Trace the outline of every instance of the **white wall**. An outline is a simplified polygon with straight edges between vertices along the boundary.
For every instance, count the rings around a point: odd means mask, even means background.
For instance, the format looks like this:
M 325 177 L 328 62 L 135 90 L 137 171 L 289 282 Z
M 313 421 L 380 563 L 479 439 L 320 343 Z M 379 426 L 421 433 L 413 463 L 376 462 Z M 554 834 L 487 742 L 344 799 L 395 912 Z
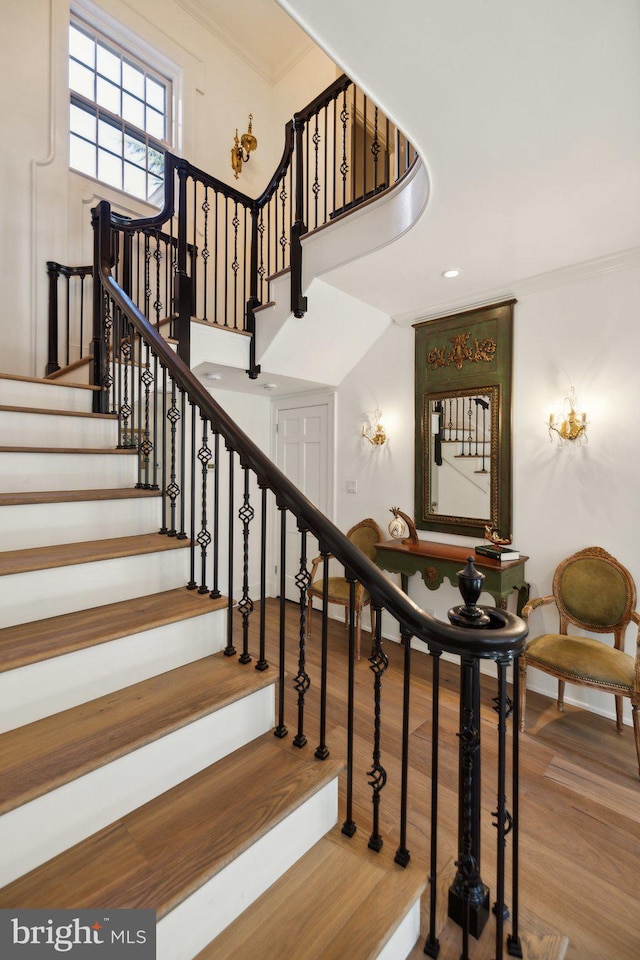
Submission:
M 560 560 L 578 550 L 593 545 L 602 546 L 620 560 L 640 584 L 637 495 L 640 466 L 635 423 L 640 403 L 640 381 L 637 370 L 640 342 L 637 314 L 640 301 L 640 264 L 572 279 L 570 272 L 515 286 L 513 424 L 513 454 L 514 472 L 513 525 L 514 545 L 530 557 L 526 567 L 532 597 L 550 593 L 553 571 Z M 362 517 L 373 516 L 385 531 L 394 505 L 413 515 L 413 329 L 394 325 L 378 340 L 338 390 L 337 489 L 337 523 L 343 530 Z M 552 403 L 564 399 L 572 384 L 590 419 L 588 445 L 563 451 L 550 443 L 545 423 Z M 416 576 L 410 582 L 411 598 L 443 620 L 449 607 L 460 601 L 457 592 L 446 583 L 436 592 L 429 591 Z M 376 406 L 382 411 L 390 441 L 377 451 L 359 437 L 361 424 Z M 570 699 L 612 716 L 614 698 L 580 687 L 567 687 Z M 533 633 L 557 630 L 557 617 L 548 609 L 535 613 L 531 626 Z M 529 686 L 555 695 L 555 681 L 531 670 Z M 475 544 L 474 538 L 456 538 L 422 530 L 421 538 Z M 627 653 L 635 653 L 635 629 L 627 637 Z M 358 494 L 346 493 L 346 480 L 357 480 Z M 480 602 L 492 603 L 485 593 Z
M 5 136 L 0 161 L 0 200 L 3 218 L 0 267 L 4 300 L 0 324 L 3 345 L 2 370 L 42 376 L 46 360 L 47 281 L 45 263 L 50 259 L 73 265 L 90 261 L 91 246 L 90 209 L 103 197 L 126 215 L 151 214 L 153 209 L 68 170 L 68 42 L 69 0 L 29 0 L 25 3 L 3 3 L 3 61 L 9 81 L 2 89 Z M 315 47 L 279 83 L 271 84 L 173 0 L 104 0 L 91 6 L 97 19 L 111 25 L 122 41 L 149 45 L 176 67 L 180 100 L 177 111 L 178 127 L 175 151 L 209 173 L 229 182 L 233 180 L 228 158 L 236 126 L 243 132 L 249 112 L 254 113 L 254 131 L 260 144 L 238 185 L 254 197 L 265 187 L 282 153 L 285 121 L 335 77 L 335 66 Z M 88 8 L 92 0 L 78 0 Z

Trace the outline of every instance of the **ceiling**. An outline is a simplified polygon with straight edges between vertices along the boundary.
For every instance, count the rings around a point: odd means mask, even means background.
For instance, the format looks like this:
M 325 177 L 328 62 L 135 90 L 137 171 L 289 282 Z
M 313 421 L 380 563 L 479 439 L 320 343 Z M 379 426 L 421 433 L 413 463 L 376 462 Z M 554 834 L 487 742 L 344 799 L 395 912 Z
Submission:
M 417 225 L 401 240 L 363 259 L 336 270 L 323 278 L 348 294 L 375 305 L 403 323 L 511 293 L 521 281 L 563 271 L 607 264 L 640 260 L 640 6 L 636 0 L 473 0 L 277 0 L 412 139 L 425 163 L 430 181 L 429 203 Z M 444 280 L 441 273 L 452 266 L 462 271 L 456 280 Z

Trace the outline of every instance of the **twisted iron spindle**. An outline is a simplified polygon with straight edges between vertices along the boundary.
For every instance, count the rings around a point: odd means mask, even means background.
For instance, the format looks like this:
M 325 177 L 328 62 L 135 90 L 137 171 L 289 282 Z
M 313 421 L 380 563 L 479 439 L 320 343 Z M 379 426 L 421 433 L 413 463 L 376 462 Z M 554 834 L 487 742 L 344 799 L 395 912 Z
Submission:
M 207 527 L 207 495 L 208 465 L 212 455 L 208 442 L 208 422 L 205 417 L 201 417 L 202 429 L 202 441 L 197 455 L 201 465 L 201 528 L 197 536 L 197 541 L 201 551 L 200 562 L 201 571 L 200 576 L 201 581 L 197 593 L 204 594 L 208 592 L 206 581 L 207 552 L 212 539 Z M 192 509 L 196 509 L 194 504 Z
M 431 822 L 429 891 L 430 907 L 429 929 L 424 948 L 424 953 L 430 957 L 437 958 L 440 948 L 440 944 L 436 934 L 437 882 L 437 849 L 438 827 L 438 773 L 439 751 L 439 669 L 441 652 L 430 650 L 432 669 L 432 712 L 431 735 L 431 805 L 430 818 Z
M 269 664 L 266 658 L 266 552 L 267 530 L 267 487 L 260 482 L 261 494 L 261 537 L 260 566 L 261 570 L 260 579 L 260 609 L 259 632 L 259 658 L 254 668 L 261 671 L 268 669 Z
M 243 502 L 238 514 L 243 526 L 243 579 L 242 596 L 238 604 L 238 608 L 242 617 L 243 649 L 238 661 L 243 664 L 249 664 L 252 659 L 249 653 L 249 620 L 254 608 L 253 602 L 249 595 L 249 552 L 250 524 L 254 517 L 254 511 L 250 502 L 249 479 L 249 468 L 243 464 L 244 478 Z
M 229 454 L 229 484 L 228 507 L 228 588 L 227 615 L 227 642 L 224 652 L 225 656 L 233 656 L 236 652 L 233 642 L 233 569 L 234 547 L 234 453 L 227 443 L 224 443 Z
M 357 827 L 353 817 L 353 772 L 354 750 L 354 712 L 355 690 L 355 599 L 356 581 L 352 572 L 346 568 L 345 577 L 349 585 L 348 634 L 348 690 L 347 713 L 347 758 L 346 781 L 346 817 L 342 827 L 342 833 L 350 838 L 355 834 Z
M 315 758 L 322 760 L 326 759 L 329 755 L 329 750 L 326 744 L 327 698 L 328 613 L 329 595 L 329 551 L 321 547 L 323 578 L 322 614 L 321 639 L 321 671 L 320 694 L 320 735 L 319 744 L 315 752 Z
M 299 648 L 298 671 L 293 685 L 298 695 L 298 729 L 293 741 L 294 746 L 301 748 L 306 744 L 307 739 L 304 733 L 304 721 L 305 697 L 310 685 L 310 678 L 306 671 L 306 638 L 307 594 L 310 581 L 310 574 L 307 568 L 307 529 L 299 526 L 301 537 L 301 553 L 299 570 L 295 577 L 295 582 L 299 592 Z
M 287 509 L 279 502 L 277 506 L 280 513 L 280 556 L 279 560 L 280 582 L 279 617 L 279 652 L 278 681 L 278 722 L 273 734 L 280 739 L 284 738 L 288 732 L 285 722 L 285 680 L 286 622 L 286 531 Z
M 368 771 L 369 785 L 372 789 L 373 825 L 368 847 L 378 853 L 384 844 L 379 831 L 379 810 L 381 798 L 381 793 L 386 783 L 387 776 L 385 768 L 381 765 L 381 683 L 382 677 L 388 666 L 388 658 L 382 647 L 381 624 L 381 607 L 373 606 L 374 611 L 375 627 L 373 650 L 369 660 L 374 677 L 374 743 L 371 770 Z
M 395 862 L 405 868 L 409 862 L 410 853 L 407 847 L 407 821 L 408 787 L 409 747 L 409 717 L 410 695 L 411 659 L 411 644 L 412 634 L 404 626 L 401 630 L 401 636 L 404 647 L 403 702 L 402 758 L 401 765 L 401 798 L 400 821 L 400 843 L 394 858 Z

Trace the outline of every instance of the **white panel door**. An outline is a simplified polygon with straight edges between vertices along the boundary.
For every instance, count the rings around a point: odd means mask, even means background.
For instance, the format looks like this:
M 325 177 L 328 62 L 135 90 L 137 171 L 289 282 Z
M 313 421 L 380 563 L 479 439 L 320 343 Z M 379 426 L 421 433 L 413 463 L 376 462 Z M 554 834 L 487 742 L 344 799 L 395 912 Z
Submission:
M 329 500 L 329 414 L 328 403 L 278 410 L 277 445 L 277 464 L 286 475 L 323 513 L 328 514 Z M 286 531 L 285 594 L 288 600 L 299 601 L 300 595 L 294 579 L 300 568 L 301 541 L 295 518 L 287 511 Z M 310 569 L 311 561 L 318 553 L 317 539 L 307 534 L 307 568 Z M 279 587 L 279 570 L 277 581 Z

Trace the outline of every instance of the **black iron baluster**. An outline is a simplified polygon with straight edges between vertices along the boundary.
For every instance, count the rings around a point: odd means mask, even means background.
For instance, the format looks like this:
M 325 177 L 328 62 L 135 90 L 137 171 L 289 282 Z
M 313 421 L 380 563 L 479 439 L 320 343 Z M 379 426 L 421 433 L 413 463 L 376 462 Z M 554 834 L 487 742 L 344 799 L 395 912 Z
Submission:
M 191 402 L 191 440 L 190 449 L 191 453 L 190 474 L 190 501 L 191 505 L 190 514 L 190 544 L 189 551 L 190 573 L 190 578 L 187 584 L 187 589 L 194 590 L 198 587 L 195 570 L 196 562 L 195 554 L 196 548 L 196 458 L 197 441 L 196 436 L 196 412 L 195 405 Z
M 266 555 L 267 533 L 267 486 L 260 482 L 261 496 L 261 518 L 260 579 L 260 610 L 259 633 L 259 658 L 256 664 L 255 668 L 260 671 L 268 670 L 269 664 L 266 658 Z
M 288 732 L 285 722 L 285 666 L 286 644 L 286 532 L 287 510 L 281 503 L 277 504 L 280 514 L 280 552 L 279 561 L 280 583 L 279 610 L 279 655 L 278 678 L 278 722 L 273 734 L 280 739 L 284 738 Z
M 129 402 L 129 375 L 132 349 L 131 338 L 131 333 L 121 326 L 120 354 L 121 358 L 119 379 L 122 391 L 119 407 L 120 437 L 119 448 L 133 448 L 133 426 L 129 423 L 132 412 L 132 408 Z
M 282 257 L 282 269 L 286 269 L 286 253 L 288 241 L 286 231 L 286 202 L 288 194 L 286 188 L 286 174 L 281 181 L 282 186 L 279 195 L 282 206 L 282 227 L 279 241 Z
M 410 697 L 411 657 L 411 644 L 412 634 L 405 628 L 401 628 L 401 634 L 402 642 L 404 646 L 403 705 L 403 715 L 401 777 L 400 835 L 400 843 L 395 855 L 395 862 L 404 867 L 410 862 L 410 853 L 407 847 L 407 822 L 408 788 L 409 748 L 409 719 Z
M 79 334 L 80 358 L 81 360 L 84 355 L 84 289 L 85 277 L 83 273 L 80 277 L 80 303 Z
M 143 364 L 143 346 L 141 334 L 135 331 L 135 340 L 134 357 L 137 357 L 137 368 L 138 372 L 137 383 L 137 403 L 135 409 L 137 413 L 137 420 L 136 431 L 138 451 L 137 463 L 138 477 L 136 487 L 140 488 L 144 487 L 143 475 L 146 461 L 148 472 L 148 456 L 146 459 L 142 448 L 144 443 L 143 422 L 143 394 L 144 390 L 143 375 L 145 371 L 145 367 Z
M 163 365 L 162 410 L 162 417 L 160 425 L 162 436 L 161 442 L 162 446 L 161 467 L 162 514 L 162 518 L 160 534 L 168 534 L 167 517 L 167 469 L 168 465 L 167 460 L 167 433 L 166 429 L 167 417 L 167 369 Z
M 346 782 L 346 816 L 342 828 L 342 833 L 349 837 L 354 835 L 357 828 L 353 816 L 353 771 L 354 749 L 354 710 L 355 688 L 355 596 L 356 582 L 351 570 L 345 569 L 345 577 L 349 584 L 348 633 L 348 691 L 347 714 L 347 759 Z
M 158 408 L 159 399 L 158 394 L 159 392 L 157 388 L 158 382 L 158 359 L 154 354 L 154 367 L 153 380 L 156 385 L 156 389 L 154 393 L 154 400 L 152 420 L 152 427 L 153 439 L 152 443 L 153 461 L 153 476 L 151 488 L 155 490 L 159 490 L 158 477 L 158 460 L 156 452 L 158 448 L 157 435 L 159 421 Z
M 472 402 L 470 397 L 468 401 L 467 420 L 468 420 L 467 455 L 470 456 L 472 455 L 472 444 L 473 440 L 472 419 L 473 419 Z M 464 453 L 464 440 L 463 442 L 463 455 Z
M 234 215 L 232 221 L 232 225 L 234 229 L 234 235 L 233 258 L 231 266 L 233 273 L 233 328 L 237 330 L 238 326 L 237 320 L 238 310 L 238 272 L 239 268 L 238 253 L 238 231 L 240 223 L 238 215 L 238 203 L 236 199 L 234 207 Z
M 512 895 L 511 918 L 511 932 L 507 938 L 507 951 L 510 956 L 523 958 L 523 951 L 518 931 L 519 915 L 519 758 L 520 708 L 520 701 L 518 681 L 520 665 L 520 656 L 516 655 L 513 661 L 513 677 L 512 746 Z
M 219 433 L 214 431 L 215 438 L 214 445 L 214 496 L 213 537 L 213 585 L 210 595 L 212 599 L 218 599 L 221 595 L 219 588 L 219 461 Z
M 329 191 L 328 184 L 328 106 L 323 107 L 324 119 L 324 164 L 323 169 L 324 191 L 324 210 L 323 223 L 328 223 L 328 195 Z
M 150 274 L 150 263 L 152 255 L 150 244 L 150 236 L 145 232 L 144 239 L 144 314 L 147 320 L 149 320 L 150 304 L 152 292 Z
M 366 148 L 367 126 L 367 96 L 363 93 L 363 113 L 362 136 L 362 177 L 363 181 L 362 188 L 362 199 L 364 200 L 367 195 L 367 152 Z M 354 195 L 352 199 L 356 199 L 354 190 Z
M 229 202 L 228 198 L 224 198 L 225 220 L 224 247 L 224 326 L 228 328 L 228 290 L 229 268 L 229 252 L 228 248 L 229 242 Z
M 237 606 L 242 617 L 242 626 L 243 648 L 238 661 L 243 664 L 249 664 L 252 659 L 249 653 L 249 620 L 254 608 L 253 602 L 249 595 L 249 552 L 250 524 L 254 517 L 254 511 L 250 501 L 249 482 L 250 476 L 248 467 L 243 464 L 244 478 L 243 502 L 238 515 L 243 527 L 243 579 L 242 596 Z
M 345 207 L 347 200 L 346 183 L 349 170 L 349 164 L 347 160 L 347 123 L 349 119 L 349 113 L 347 109 L 346 90 L 343 93 L 343 105 L 340 115 L 340 119 L 342 123 L 342 161 L 339 169 L 342 176 L 342 206 Z
M 160 248 L 160 242 L 159 231 L 155 230 L 155 240 L 156 244 L 153 256 L 156 262 L 156 298 L 153 305 L 156 318 L 156 329 L 160 331 L 160 326 L 161 312 L 163 305 L 161 298 L 160 273 L 162 258 L 162 252 Z
M 185 405 L 186 397 L 185 390 L 181 388 L 181 423 L 180 446 L 180 488 L 181 492 L 180 503 L 180 528 L 176 538 L 182 540 L 187 539 L 187 534 L 185 528 L 186 520 L 185 516 L 186 510 L 186 446 L 187 420 L 185 414 Z
M 367 773 L 369 785 L 372 789 L 373 822 L 372 831 L 368 844 L 369 849 L 379 852 L 383 845 L 383 841 L 379 831 L 379 811 L 381 796 L 381 792 L 385 785 L 387 776 L 386 771 L 381 762 L 381 679 L 388 666 L 388 658 L 382 648 L 381 623 L 381 608 L 375 605 L 372 599 L 375 627 L 372 655 L 369 660 L 374 677 L 374 742 L 372 758 L 372 767 Z
M 373 176 L 373 191 L 376 192 L 378 187 L 378 166 L 379 154 L 381 149 L 379 140 L 378 119 L 378 107 L 374 106 L 374 134 L 370 150 L 373 158 L 374 173 Z
M 218 192 L 214 190 L 214 249 L 213 272 L 213 283 L 214 287 L 213 306 L 213 322 L 217 324 L 219 322 L 218 299 L 219 292 L 218 281 L 219 272 L 218 263 L 219 238 L 218 221 L 219 215 Z
M 106 292 L 102 294 L 103 310 L 103 341 L 99 351 L 106 359 L 102 369 L 103 376 L 102 383 L 107 401 L 107 409 L 112 413 L 116 413 L 115 380 L 115 343 L 113 333 L 113 319 L 111 301 Z
M 327 701 L 327 667 L 328 645 L 328 616 L 329 594 L 329 551 L 321 547 L 323 578 L 322 612 L 321 633 L 321 670 L 320 693 L 320 719 L 319 744 L 315 752 L 315 758 L 323 760 L 330 756 L 326 741 Z
M 264 210 L 261 208 L 257 230 L 259 235 L 259 266 L 257 271 L 259 279 L 259 291 L 257 295 L 260 302 L 264 302 L 264 281 L 265 277 L 264 254 L 264 235 L 265 231 L 264 216 Z
M 207 495 L 208 465 L 212 455 L 208 442 L 208 422 L 206 418 L 201 416 L 202 430 L 201 444 L 197 455 L 201 465 L 201 527 L 197 536 L 197 540 L 201 553 L 200 558 L 201 564 L 200 585 L 197 592 L 203 594 L 208 592 L 206 581 L 207 550 L 211 542 L 211 535 L 207 528 Z
M 436 933 L 437 883 L 437 849 L 438 827 L 438 786 L 439 738 L 439 680 L 440 652 L 430 650 L 432 669 L 432 713 L 431 736 L 431 804 L 430 819 L 431 823 L 430 852 L 430 873 L 429 878 L 430 892 L 430 911 L 429 930 L 425 944 L 424 953 L 433 958 L 437 958 L 440 946 Z
M 171 403 L 167 415 L 170 426 L 170 480 L 166 491 L 170 501 L 169 511 L 170 515 L 170 526 L 167 532 L 169 537 L 177 536 L 176 525 L 176 505 L 177 498 L 180 493 L 180 489 L 177 483 L 176 463 L 177 459 L 177 444 L 176 440 L 177 426 L 181 416 L 177 405 L 175 380 L 172 379 L 171 388 Z
M 210 210 L 210 205 L 208 201 L 208 186 L 205 186 L 204 200 L 202 204 L 202 210 L 204 214 L 203 233 L 203 247 L 201 256 L 204 264 L 203 269 L 203 314 L 202 319 L 207 322 L 208 316 L 207 308 L 208 296 L 208 262 L 210 255 L 208 240 L 208 217 Z
M 505 858 L 506 836 L 510 833 L 512 826 L 512 819 L 506 807 L 506 721 L 512 710 L 513 705 L 506 695 L 506 670 L 510 660 L 499 659 L 497 663 L 498 677 L 498 695 L 494 699 L 495 709 L 498 714 L 498 764 L 497 809 L 491 814 L 495 819 L 494 825 L 497 831 L 496 880 L 496 901 L 493 909 L 496 919 L 496 960 L 503 960 L 503 941 L 504 921 L 509 914 L 505 906 L 504 888 L 505 884 Z
M 307 568 L 307 530 L 298 524 L 301 535 L 301 553 L 299 570 L 295 577 L 295 582 L 300 594 L 299 601 L 299 649 L 298 672 L 294 681 L 294 687 L 298 694 L 298 731 L 292 742 L 295 746 L 301 748 L 306 744 L 307 739 L 304 733 L 304 720 L 305 696 L 310 686 L 310 678 L 306 671 L 306 634 L 307 594 L 310 581 L 310 573 Z
M 233 656 L 236 652 L 233 642 L 233 569 L 234 547 L 234 452 L 226 442 L 224 443 L 229 454 L 229 485 L 228 508 L 228 591 L 227 614 L 227 644 L 224 651 L 225 656 Z
M 314 195 L 314 204 L 315 226 L 318 227 L 318 206 L 320 190 L 321 190 L 319 179 L 319 145 L 321 141 L 319 130 L 319 117 L 317 112 L 315 118 L 315 130 L 312 138 L 314 146 L 315 159 L 315 163 L 314 167 L 315 171 L 314 179 L 312 187 L 312 191 Z

